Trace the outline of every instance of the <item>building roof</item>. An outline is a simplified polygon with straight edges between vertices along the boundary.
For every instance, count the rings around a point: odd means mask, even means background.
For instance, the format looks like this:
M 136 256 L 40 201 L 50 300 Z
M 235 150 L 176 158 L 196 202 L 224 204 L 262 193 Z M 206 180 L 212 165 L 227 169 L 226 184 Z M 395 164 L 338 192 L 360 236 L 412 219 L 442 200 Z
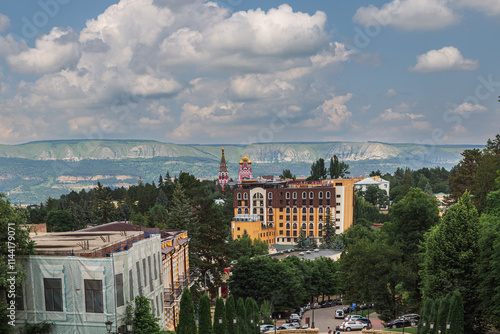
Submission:
M 44 233 L 40 234 L 30 233 L 30 237 L 35 243 L 35 247 L 37 255 L 57 255 L 61 256 L 86 254 L 96 252 L 111 245 L 126 241 L 132 237 L 142 235 L 144 231 L 78 231 L 74 232 L 64 232 Z
M 371 178 L 366 178 L 362 180 L 355 183 L 355 185 L 378 185 L 382 183 L 381 181 L 377 181 Z
M 157 228 L 151 228 L 133 224 L 131 224 L 127 221 L 116 221 L 105 224 L 94 226 L 88 227 L 84 229 L 79 230 L 79 232 L 90 232 L 113 231 L 139 231 L 151 233 L 159 233 L 161 229 Z

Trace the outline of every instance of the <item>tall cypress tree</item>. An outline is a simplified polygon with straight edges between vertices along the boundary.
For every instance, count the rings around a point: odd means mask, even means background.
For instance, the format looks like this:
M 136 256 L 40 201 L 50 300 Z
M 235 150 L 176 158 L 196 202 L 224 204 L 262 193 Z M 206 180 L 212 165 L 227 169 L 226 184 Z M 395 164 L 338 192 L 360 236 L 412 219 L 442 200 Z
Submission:
M 440 299 L 436 299 L 435 301 L 434 299 L 432 306 L 428 321 L 429 321 L 429 329 L 428 333 L 431 334 L 436 334 L 437 332 L 436 323 L 437 325 L 437 318 L 440 301 Z M 434 326 L 431 330 L 430 325 L 432 322 L 434 325 Z
M 250 333 L 253 334 L 259 334 L 260 332 L 260 327 L 259 325 L 260 323 L 259 308 L 255 300 L 251 297 L 247 297 L 245 301 L 245 306 L 247 311 L 247 315 L 249 319 L 254 321 L 250 321 Z
M 419 322 L 418 331 L 419 334 L 428 334 L 429 330 L 430 318 L 431 309 L 432 311 L 433 301 L 429 298 L 427 298 L 424 303 L 421 312 L 421 318 Z M 424 321 L 426 325 L 424 327 Z
M 333 222 L 332 221 L 330 208 L 326 208 L 325 221 L 324 220 L 323 235 L 323 240 L 321 246 L 323 248 L 331 248 L 331 246 L 335 237 L 335 231 L 336 229 Z
M 226 299 L 225 310 L 226 308 L 226 317 L 228 325 L 227 324 L 228 328 L 227 333 L 230 334 L 239 334 L 238 327 L 234 325 L 233 320 L 236 316 L 236 307 L 233 295 L 229 295 Z
M 244 301 L 242 297 L 239 297 L 236 305 L 237 321 L 237 325 L 239 332 L 239 334 L 249 334 L 248 329 L 248 319 Z
M 444 333 L 446 328 L 446 324 L 448 316 L 450 304 L 450 300 L 452 295 L 451 293 L 448 293 L 445 298 L 441 299 L 440 305 L 439 306 L 437 322 L 436 326 L 438 329 L 441 328 L 441 333 Z
M 464 302 L 461 294 L 458 289 L 454 291 L 451 301 L 448 316 L 448 322 L 450 322 L 450 329 L 446 334 L 461 334 L 465 333 L 464 330 L 465 321 L 464 320 Z
M 227 328 L 226 313 L 224 303 L 222 297 L 218 297 L 216 298 L 215 309 L 214 314 L 213 329 L 214 334 L 226 334 L 227 332 Z
M 210 304 L 210 299 L 207 294 L 203 294 L 200 298 L 199 303 L 199 326 L 198 330 L 199 334 L 213 334 L 212 327 L 211 315 Z
M 197 334 L 197 329 L 195 320 L 195 316 L 193 303 L 190 290 L 186 287 L 183 291 L 180 303 L 179 322 L 176 331 L 177 334 Z

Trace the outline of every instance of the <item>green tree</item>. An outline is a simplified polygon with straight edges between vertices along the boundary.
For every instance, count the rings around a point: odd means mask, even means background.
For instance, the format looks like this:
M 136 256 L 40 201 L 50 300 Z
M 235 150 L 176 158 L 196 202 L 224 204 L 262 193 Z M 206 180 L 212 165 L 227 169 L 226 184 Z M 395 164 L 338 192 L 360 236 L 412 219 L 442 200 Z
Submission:
M 168 200 L 165 194 L 165 193 L 161 187 L 158 191 L 158 194 L 155 203 L 155 205 L 160 205 L 166 207 L 167 207 L 168 203 Z
M 326 211 L 323 229 L 323 233 L 322 248 L 331 248 L 334 239 L 336 234 L 336 230 L 335 225 L 332 221 L 330 208 L 327 208 Z
M 282 172 L 281 176 L 280 174 L 280 179 L 284 180 L 286 179 L 290 179 L 295 180 L 296 178 L 296 176 L 291 173 L 290 169 L 284 169 Z
M 309 246 L 308 240 L 307 239 L 305 235 L 305 231 L 303 231 L 302 227 L 300 227 L 299 232 L 299 236 L 297 240 L 297 244 L 296 247 L 300 249 L 303 249 Z
M 350 174 L 349 170 L 349 166 L 347 163 L 343 162 L 339 162 L 338 156 L 334 155 L 330 160 L 329 174 L 331 179 L 336 179 L 345 177 L 346 174 Z
M 199 317 L 199 325 L 198 332 L 201 334 L 211 334 L 213 333 L 212 328 L 212 323 L 210 305 L 210 299 L 207 294 L 203 294 L 200 298 L 198 311 Z
M 434 327 L 431 329 L 429 325 L 429 334 L 437 334 L 438 330 L 437 326 L 436 326 L 438 318 L 439 306 L 441 300 L 439 298 L 434 300 L 433 301 L 433 302 L 429 318 L 430 323 L 434 323 Z
M 94 220 L 95 224 L 100 225 L 108 223 L 114 221 L 116 212 L 115 206 L 114 205 L 109 194 L 108 189 L 104 189 L 101 183 L 98 180 L 97 187 L 93 191 L 94 196 L 93 201 L 93 210 Z
M 11 303 L 15 298 L 14 293 L 10 291 L 10 280 L 12 277 L 8 272 L 17 272 L 15 279 L 16 292 L 22 291 L 22 285 L 24 281 L 25 271 L 22 267 L 22 261 L 19 261 L 23 255 L 29 255 L 34 254 L 34 242 L 30 239 L 28 230 L 25 226 L 28 216 L 27 210 L 23 209 L 17 209 L 15 210 L 11 207 L 10 202 L 3 193 L 0 193 L 0 255 L 1 259 L 0 264 L 0 333 L 10 333 L 12 326 L 8 325 L 8 322 L 15 319 L 8 318 L 7 310 Z
M 176 334 L 197 334 L 197 329 L 195 321 L 195 315 L 194 310 L 193 303 L 190 290 L 186 287 L 183 291 L 180 303 L 179 320 L 176 330 Z
M 429 330 L 430 318 L 430 314 L 432 310 L 433 303 L 433 299 L 427 298 L 424 302 L 422 309 L 420 314 L 421 316 L 418 327 L 418 333 L 421 334 L 428 334 Z M 423 325 L 425 322 L 425 326 Z
M 237 325 L 239 334 L 249 334 L 249 330 L 248 325 L 249 322 L 245 305 L 244 301 L 242 297 L 239 297 L 236 304 L 237 321 Z
M 263 321 L 264 319 L 264 323 L 266 324 L 268 324 L 272 323 L 272 313 L 270 305 L 268 300 L 263 300 L 260 307 L 260 316 Z
M 464 301 L 461 294 L 458 289 L 453 292 L 453 295 L 450 302 L 450 306 L 447 321 L 450 322 L 450 330 L 446 333 L 453 334 L 459 334 L 468 333 L 465 328 L 465 319 Z
M 436 327 L 442 329 L 442 332 L 444 332 L 446 328 L 446 324 L 448 317 L 451 299 L 452 295 L 450 291 L 444 298 L 443 297 L 440 301 L 436 323 Z
M 65 232 L 74 230 L 74 227 L 71 214 L 65 210 L 54 210 L 56 211 L 51 211 L 46 215 L 45 221 L 47 225 L 47 229 L 51 231 L 55 230 L 57 232 Z
M 146 297 L 142 296 L 136 296 L 134 300 L 135 306 L 134 311 L 133 328 L 134 334 L 146 334 L 150 333 L 159 334 L 160 332 L 160 327 L 158 323 L 159 318 L 155 318 L 152 312 L 150 305 L 151 300 Z
M 42 321 L 44 322 L 31 324 L 27 323 L 20 329 L 19 334 L 50 334 L 54 325 L 53 323 L 49 323 L 45 321 Z
M 230 334 L 239 334 L 238 330 L 238 326 L 237 326 L 233 323 L 233 319 L 236 319 L 237 315 L 236 311 L 236 307 L 234 297 L 231 293 L 226 299 L 225 307 L 226 313 L 227 329 L 227 333 Z
M 434 226 L 425 236 L 422 267 L 420 274 L 422 278 L 423 296 L 430 298 L 438 298 L 449 292 L 459 289 L 464 297 L 465 313 L 465 331 L 470 334 L 480 331 L 480 321 L 478 293 L 478 256 L 480 252 L 478 240 L 480 235 L 479 230 L 478 213 L 471 200 L 470 196 L 467 191 L 447 212 L 440 224 Z
M 213 333 L 216 334 L 226 334 L 227 332 L 226 317 L 226 313 L 224 303 L 224 301 L 221 296 L 216 298 L 214 314 L 213 327 Z M 202 334 L 201 330 L 199 334 Z
M 327 170 L 325 167 L 325 163 L 323 158 L 319 158 L 316 162 L 312 164 L 310 174 L 310 176 L 306 179 L 312 181 L 316 181 L 326 179 L 328 172 L 327 174 Z

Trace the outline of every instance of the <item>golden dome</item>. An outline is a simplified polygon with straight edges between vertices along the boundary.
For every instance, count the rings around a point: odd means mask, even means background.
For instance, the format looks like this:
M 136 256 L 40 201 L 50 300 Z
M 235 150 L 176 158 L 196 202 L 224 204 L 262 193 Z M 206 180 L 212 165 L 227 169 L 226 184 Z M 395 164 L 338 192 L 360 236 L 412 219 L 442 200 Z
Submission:
M 239 160 L 241 161 L 238 163 L 243 164 L 243 160 Z
M 244 156 L 243 161 L 246 162 L 249 160 L 246 156 Z
M 251 164 L 251 160 L 249 158 L 248 160 L 248 164 Z

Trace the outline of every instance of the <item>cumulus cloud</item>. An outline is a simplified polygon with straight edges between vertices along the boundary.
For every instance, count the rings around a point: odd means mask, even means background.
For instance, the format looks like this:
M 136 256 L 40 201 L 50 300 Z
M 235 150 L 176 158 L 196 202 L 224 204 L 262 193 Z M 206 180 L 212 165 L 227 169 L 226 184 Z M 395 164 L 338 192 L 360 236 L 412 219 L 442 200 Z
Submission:
M 1 13 L 0 14 L 0 32 L 4 32 L 6 30 L 10 27 L 10 19 L 5 15 Z
M 459 6 L 468 7 L 482 12 L 488 16 L 500 16 L 500 2 L 496 0 L 458 0 L 457 3 Z
M 22 52 L 22 51 L 27 50 L 28 47 L 24 41 L 17 41 L 12 35 L 9 35 L 5 36 L 0 36 L 0 55 L 1 57 L 5 57 Z
M 393 97 L 397 95 L 397 93 L 394 89 L 390 88 L 390 90 L 389 88 L 385 94 L 385 96 L 389 98 Z
M 349 123 L 352 117 L 352 113 L 345 104 L 353 97 L 353 93 L 347 93 L 346 95 L 334 96 L 330 99 L 326 100 L 312 112 L 316 117 L 307 120 L 301 124 L 307 127 L 314 127 L 323 132 L 326 131 L 337 131 L 344 125 Z
M 489 110 L 484 106 L 479 104 L 474 104 L 465 102 L 449 111 L 450 114 L 466 115 L 482 113 L 483 113 Z
M 438 50 L 431 50 L 424 54 L 417 56 L 417 64 L 409 68 L 410 71 L 427 73 L 431 72 L 448 71 L 469 71 L 478 69 L 479 65 L 478 60 L 466 59 L 464 58 L 458 49 L 452 46 L 448 46 Z
M 11 68 L 16 71 L 22 73 L 31 73 L 40 74 L 52 72 L 71 66 L 76 65 L 80 56 L 79 45 L 77 41 L 77 35 L 70 29 L 67 30 L 55 27 L 51 30 L 50 34 L 44 35 L 40 38 L 36 40 L 35 47 L 17 54 L 12 54 L 7 57 L 7 61 Z
M 433 30 L 439 30 L 458 23 L 460 18 L 450 7 L 451 0 L 394 0 L 393 2 L 385 4 L 380 8 L 371 5 L 367 7 L 362 7 L 357 10 L 353 18 L 353 22 L 366 26 L 392 26 L 406 30 L 422 30 L 426 31 Z

